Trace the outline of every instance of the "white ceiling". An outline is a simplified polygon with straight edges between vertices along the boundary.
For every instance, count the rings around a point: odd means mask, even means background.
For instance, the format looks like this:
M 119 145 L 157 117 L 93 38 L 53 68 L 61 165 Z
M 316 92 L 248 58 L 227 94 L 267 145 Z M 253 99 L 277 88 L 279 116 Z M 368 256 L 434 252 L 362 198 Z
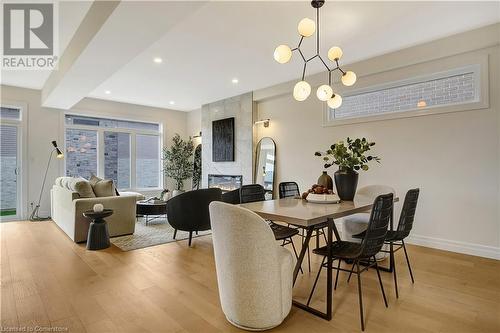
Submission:
M 90 97 L 189 111 L 198 108 L 203 104 L 257 89 L 298 78 L 301 73 L 301 64 L 296 53 L 290 63 L 281 66 L 273 60 L 273 50 L 279 44 L 286 43 L 293 47 L 298 41 L 296 26 L 299 20 L 306 16 L 314 18 L 314 11 L 307 2 L 233 2 L 210 2 L 201 6 L 170 29 L 158 40 L 109 77 L 90 93 Z M 350 63 L 500 21 L 500 2 L 339 2 L 327 1 L 321 12 L 321 40 L 323 54 L 330 46 L 337 45 L 344 49 L 343 64 Z M 41 89 L 48 75 L 26 71 L 24 73 L 12 72 L 2 79 L 2 83 Z M 72 24 L 61 22 L 61 35 L 71 35 L 86 9 L 82 6 L 78 15 L 73 14 Z M 308 38 L 303 43 L 306 56 L 314 53 L 314 38 Z M 319 63 L 311 62 L 308 73 L 315 73 L 323 70 Z M 154 57 L 161 57 L 163 61 L 160 65 L 153 62 Z M 127 39 L 117 35 L 110 43 Z M 230 81 L 236 77 L 240 83 L 234 84 Z

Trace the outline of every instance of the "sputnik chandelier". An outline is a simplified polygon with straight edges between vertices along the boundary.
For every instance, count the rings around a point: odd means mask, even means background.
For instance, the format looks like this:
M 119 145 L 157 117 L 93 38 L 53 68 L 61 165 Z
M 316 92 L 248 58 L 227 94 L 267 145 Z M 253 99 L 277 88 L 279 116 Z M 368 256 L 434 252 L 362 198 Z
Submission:
M 341 79 L 342 83 L 346 86 L 352 86 L 356 81 L 356 74 L 351 71 L 345 71 L 340 68 L 339 61 L 343 54 L 342 49 L 336 46 L 329 49 L 328 54 L 328 59 L 334 63 L 334 67 L 330 68 L 320 55 L 319 10 L 324 4 L 325 0 L 313 0 L 311 3 L 312 7 L 316 9 L 316 22 L 309 18 L 303 18 L 298 25 L 298 30 L 300 37 L 298 46 L 292 49 L 287 45 L 279 45 L 274 52 L 274 58 L 278 63 L 283 64 L 289 62 L 292 56 L 292 52 L 297 51 L 300 55 L 304 63 L 303 68 L 301 81 L 297 82 L 294 87 L 293 94 L 294 98 L 298 101 L 303 101 L 307 99 L 311 92 L 311 87 L 309 83 L 305 81 L 306 69 L 309 62 L 318 58 L 328 71 L 328 84 L 321 85 L 317 90 L 316 94 L 319 100 L 326 101 L 330 108 L 337 108 L 341 106 L 342 102 L 342 97 L 338 94 L 334 93 L 332 87 L 332 73 L 338 71 L 342 74 Z M 300 48 L 304 39 L 313 35 L 316 31 L 316 54 L 307 59 Z

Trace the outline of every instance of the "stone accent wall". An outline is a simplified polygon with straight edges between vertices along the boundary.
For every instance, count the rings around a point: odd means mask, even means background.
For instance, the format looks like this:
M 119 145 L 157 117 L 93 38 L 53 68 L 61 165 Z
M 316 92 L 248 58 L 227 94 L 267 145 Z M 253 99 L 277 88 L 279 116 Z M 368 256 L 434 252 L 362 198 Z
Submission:
M 208 104 L 202 106 L 201 115 L 202 141 L 202 188 L 208 188 L 208 174 L 231 175 L 243 175 L 243 184 L 251 184 L 253 181 L 253 169 L 254 161 L 253 157 L 254 137 L 253 132 L 254 112 L 253 93 L 249 93 Z M 212 121 L 226 118 L 235 117 L 235 161 L 231 162 L 212 162 Z

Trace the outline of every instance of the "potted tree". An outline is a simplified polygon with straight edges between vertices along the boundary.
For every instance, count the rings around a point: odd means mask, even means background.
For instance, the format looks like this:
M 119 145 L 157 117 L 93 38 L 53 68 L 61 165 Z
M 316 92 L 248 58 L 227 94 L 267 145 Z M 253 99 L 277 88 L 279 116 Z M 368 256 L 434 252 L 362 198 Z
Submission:
M 334 165 L 338 165 L 338 170 L 334 173 L 334 177 L 338 196 L 343 200 L 352 201 L 355 195 L 359 176 L 357 171 L 361 170 L 366 171 L 369 169 L 368 163 L 372 161 L 381 162 L 379 157 L 365 154 L 375 145 L 375 142 L 370 142 L 363 138 L 352 139 L 347 136 L 346 143 L 342 141 L 332 144 L 326 152 L 316 152 L 315 156 L 322 156 L 325 162 L 324 167 L 328 168 Z
M 163 148 L 163 169 L 165 176 L 172 178 L 175 182 L 175 188 L 172 194 L 174 196 L 182 192 L 183 192 L 184 181 L 192 176 L 193 170 L 193 162 L 191 158 L 193 154 L 193 149 L 194 147 L 193 142 L 190 137 L 187 141 L 182 140 L 179 134 L 175 134 L 172 140 L 173 144 L 168 148 Z

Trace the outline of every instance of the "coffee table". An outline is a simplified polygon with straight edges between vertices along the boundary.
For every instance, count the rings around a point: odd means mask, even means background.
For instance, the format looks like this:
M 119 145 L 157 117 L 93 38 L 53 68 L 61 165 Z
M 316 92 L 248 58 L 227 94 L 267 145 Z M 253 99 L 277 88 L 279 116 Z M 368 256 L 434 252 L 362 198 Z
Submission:
M 110 245 L 110 241 L 108 227 L 107 223 L 104 218 L 113 215 L 113 210 L 109 209 L 105 209 L 100 212 L 96 212 L 92 210 L 88 210 L 83 213 L 84 216 L 92 220 L 89 227 L 87 239 L 87 246 L 86 246 L 88 250 L 98 250 L 108 248 Z
M 136 214 L 145 216 L 145 222 L 147 227 L 149 222 L 161 216 L 166 215 L 167 211 L 166 208 L 167 206 L 165 201 L 160 203 L 156 202 L 138 201 L 136 209 Z M 152 218 L 149 216 L 156 216 Z

